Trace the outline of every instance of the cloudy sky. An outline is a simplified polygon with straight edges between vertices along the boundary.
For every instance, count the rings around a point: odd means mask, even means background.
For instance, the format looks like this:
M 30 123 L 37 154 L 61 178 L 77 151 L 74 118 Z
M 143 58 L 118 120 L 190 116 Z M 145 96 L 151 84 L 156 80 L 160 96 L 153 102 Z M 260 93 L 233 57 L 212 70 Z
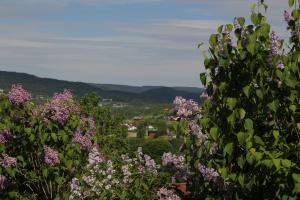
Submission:
M 200 86 L 199 75 L 204 69 L 200 50 L 196 48 L 199 42 L 207 43 L 209 35 L 215 31 L 218 25 L 230 23 L 235 16 L 249 16 L 252 0 L 0 0 L 0 70 L 23 72 L 29 73 L 44 77 L 49 77 L 67 80 L 100 83 L 107 83 L 139 85 L 192 86 Z M 268 0 L 269 8 L 268 15 L 269 21 L 283 38 L 285 35 L 285 26 L 282 16 L 283 9 L 287 9 L 287 0 Z

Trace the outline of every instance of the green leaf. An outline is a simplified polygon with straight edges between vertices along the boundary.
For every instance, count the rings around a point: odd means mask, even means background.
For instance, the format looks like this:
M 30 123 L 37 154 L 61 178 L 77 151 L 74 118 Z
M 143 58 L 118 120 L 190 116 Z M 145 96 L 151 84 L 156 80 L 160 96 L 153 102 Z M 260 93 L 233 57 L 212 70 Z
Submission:
M 206 86 L 206 79 L 207 81 L 205 73 L 201 73 L 200 75 L 200 79 L 203 85 Z
M 276 170 L 279 170 L 281 166 L 280 159 L 273 159 L 272 161 L 276 168 Z
M 247 134 L 243 132 L 239 132 L 237 135 L 238 140 L 239 144 L 244 145 L 246 141 L 246 135 L 244 134 Z
M 300 193 L 300 184 L 298 183 L 296 183 L 292 192 L 297 194 Z
M 255 91 L 257 92 L 256 93 L 257 97 L 260 97 L 258 98 L 263 99 L 263 94 L 261 90 L 259 89 Z
M 290 7 L 293 7 L 295 2 L 294 0 L 288 0 L 288 3 Z
M 225 154 L 232 155 L 233 149 L 233 143 L 230 143 L 226 144 L 226 145 L 224 149 L 224 154 L 227 155 Z
M 248 119 L 245 120 L 244 124 L 244 128 L 249 131 L 252 131 L 253 129 L 253 121 L 252 120 L 248 118 Z
M 281 163 L 284 167 L 290 168 L 292 164 L 293 163 L 289 160 L 287 159 L 283 159 L 282 158 Z
M 230 110 L 233 110 L 237 103 L 237 99 L 235 98 L 227 98 L 227 104 Z
M 279 100 L 277 99 L 273 101 L 267 105 L 272 111 L 276 112 L 278 110 L 279 104 Z
M 238 157 L 237 161 L 238 165 L 241 169 L 243 169 L 245 162 L 245 158 L 244 160 L 243 156 L 239 156 L 241 157 Z
M 51 133 L 51 135 L 52 139 L 56 142 L 57 141 L 57 137 L 56 133 Z
M 295 182 L 300 183 L 300 174 L 297 174 L 293 173 L 292 176 Z
M 218 128 L 216 127 L 212 127 L 210 130 L 210 134 L 212 138 L 216 141 L 218 137 Z
M 238 180 L 240 185 L 243 187 L 244 185 L 244 175 L 242 174 L 238 176 Z
M 250 87 L 249 86 L 245 86 L 243 89 L 244 94 L 249 98 L 250 92 Z
M 240 17 L 238 18 L 237 19 L 238 22 L 242 27 L 245 23 L 245 18 L 244 17 Z
M 277 139 L 278 141 L 279 135 L 279 131 L 275 130 L 273 131 L 273 135 L 276 141 Z
M 216 45 L 217 41 L 217 35 L 215 34 L 213 34 L 210 36 L 209 43 L 212 47 Z
M 245 115 L 246 115 L 246 111 L 244 109 L 240 109 L 238 110 L 240 119 L 244 119 Z

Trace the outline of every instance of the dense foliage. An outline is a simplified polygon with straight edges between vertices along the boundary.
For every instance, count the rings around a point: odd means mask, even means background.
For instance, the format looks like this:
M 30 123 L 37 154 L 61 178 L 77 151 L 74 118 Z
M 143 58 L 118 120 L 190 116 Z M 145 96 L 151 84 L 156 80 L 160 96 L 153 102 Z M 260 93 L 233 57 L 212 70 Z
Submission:
M 201 73 L 201 81 L 207 89 L 208 98 L 205 102 L 201 116 L 197 115 L 190 103 L 182 99 L 176 99 L 174 103 L 177 114 L 190 123 L 190 134 L 187 139 L 186 146 L 187 159 L 190 165 L 190 189 L 196 198 L 221 199 L 225 198 L 244 199 L 296 199 L 300 193 L 300 165 L 299 161 L 300 155 L 300 112 L 299 108 L 300 104 L 300 39 L 300 18 L 299 1 L 289 0 L 289 4 L 292 9 L 291 15 L 285 10 L 284 16 L 291 34 L 288 45 L 284 47 L 284 41 L 279 39 L 275 32 L 271 28 L 266 19 L 256 8 L 262 7 L 267 8 L 264 1 L 260 0 L 257 7 L 253 6 L 251 18 L 253 24 L 245 25 L 245 18 L 236 18 L 233 25 L 229 24 L 218 27 L 218 33 L 211 35 L 209 52 L 210 56 L 205 58 L 205 67 L 209 73 Z

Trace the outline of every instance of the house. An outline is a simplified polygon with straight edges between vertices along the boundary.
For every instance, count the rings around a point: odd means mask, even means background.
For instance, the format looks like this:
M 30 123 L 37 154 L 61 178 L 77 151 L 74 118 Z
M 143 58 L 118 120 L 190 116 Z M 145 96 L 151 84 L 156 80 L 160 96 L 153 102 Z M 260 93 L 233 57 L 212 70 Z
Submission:
M 153 139 L 156 137 L 157 133 L 157 131 L 148 131 L 148 138 Z

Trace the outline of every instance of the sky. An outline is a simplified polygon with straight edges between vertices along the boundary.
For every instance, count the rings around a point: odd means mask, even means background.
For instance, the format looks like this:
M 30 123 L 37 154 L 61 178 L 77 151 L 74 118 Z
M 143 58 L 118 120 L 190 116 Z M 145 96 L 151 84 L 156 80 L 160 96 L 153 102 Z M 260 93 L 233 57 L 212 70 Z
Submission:
M 193 86 L 200 87 L 199 73 L 204 72 L 203 57 L 197 45 L 203 41 L 204 45 L 202 51 L 207 47 L 209 35 L 215 32 L 217 27 L 222 24 L 232 23 L 234 16 L 249 16 L 252 0 L 246 0 L 0 0 L 0 70 L 23 72 L 43 77 L 50 77 L 65 80 L 95 83 L 107 83 L 133 85 Z M 266 0 L 270 8 L 267 12 L 268 20 L 272 25 L 272 29 L 278 32 L 279 36 L 286 37 L 285 24 L 282 16 L 283 10 L 288 9 L 287 0 Z

